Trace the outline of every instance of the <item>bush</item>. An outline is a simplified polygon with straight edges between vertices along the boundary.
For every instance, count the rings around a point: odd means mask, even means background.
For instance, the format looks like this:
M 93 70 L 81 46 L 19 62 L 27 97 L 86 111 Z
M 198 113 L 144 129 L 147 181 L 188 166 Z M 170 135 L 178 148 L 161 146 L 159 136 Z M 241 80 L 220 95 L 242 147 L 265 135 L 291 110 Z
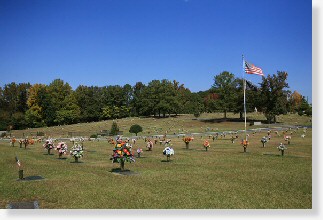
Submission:
M 111 128 L 110 134 L 113 135 L 117 135 L 119 131 L 119 128 L 116 122 L 113 122 Z
M 93 134 L 89 137 L 92 138 L 97 138 L 99 136 L 97 134 Z
M 129 132 L 131 133 L 135 133 L 136 135 L 136 137 L 138 133 L 143 131 L 142 127 L 140 125 L 136 124 L 134 126 L 133 124 L 130 128 Z
M 45 136 L 44 132 L 37 132 L 36 136 Z

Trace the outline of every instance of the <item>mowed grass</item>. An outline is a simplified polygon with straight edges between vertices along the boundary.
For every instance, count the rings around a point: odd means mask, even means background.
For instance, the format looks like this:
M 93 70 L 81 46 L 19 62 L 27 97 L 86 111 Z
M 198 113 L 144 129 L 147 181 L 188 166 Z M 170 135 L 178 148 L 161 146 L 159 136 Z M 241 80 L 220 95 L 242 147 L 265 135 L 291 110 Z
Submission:
M 40 142 L 29 146 L 27 150 L 18 146 L 10 147 L 9 143 L 0 142 L 0 157 L 1 169 L 0 184 L 1 188 L 0 197 L 1 209 L 11 202 L 38 200 L 41 208 L 47 208 L 116 209 L 123 208 L 128 209 L 312 209 L 312 129 L 307 130 L 305 138 L 300 138 L 304 130 L 300 129 L 293 132 L 291 143 L 282 158 L 277 148 L 280 142 L 284 142 L 282 131 L 277 136 L 273 131 L 271 139 L 263 149 L 260 139 L 266 132 L 259 132 L 249 137 L 250 144 L 247 153 L 243 153 L 239 138 L 235 143 L 231 143 L 230 135 L 214 141 L 209 139 L 211 146 L 207 153 L 203 146 L 203 142 L 209 136 L 195 136 L 194 141 L 190 143 L 190 149 L 185 149 L 185 145 L 181 138 L 172 138 L 171 142 L 175 151 L 175 155 L 171 157 L 171 162 L 165 162 L 166 158 L 162 153 L 164 146 L 157 143 L 151 151 L 146 151 L 144 140 L 140 138 L 133 147 L 134 152 L 139 147 L 144 150 L 141 158 L 137 158 L 135 163 L 126 163 L 124 168 L 132 170 L 137 175 L 127 176 L 119 175 L 111 172 L 113 168 L 118 168 L 120 164 L 112 164 L 109 159 L 112 152 L 113 146 L 106 141 L 84 141 L 85 150 L 84 157 L 79 164 L 71 163 L 75 160 L 68 155 L 66 160 L 59 160 L 56 151 L 51 151 L 56 155 L 47 155 Z M 196 126 L 194 131 L 204 131 L 205 127 L 213 128 L 217 127 L 221 130 L 236 130 L 243 129 L 243 123 L 238 122 L 208 123 L 191 120 L 191 124 Z M 16 154 L 22 162 L 25 176 L 42 176 L 46 180 L 30 181 L 17 181 L 18 171 L 14 158 Z M 145 119 L 144 127 L 159 126 L 163 124 L 172 123 L 171 118 L 158 124 L 158 119 Z M 173 129 L 181 129 L 179 122 Z M 69 149 L 73 143 L 67 142 Z M 294 118 L 292 122 L 303 119 Z M 193 123 L 205 123 L 200 126 Z M 119 120 L 119 125 L 125 126 Z
M 239 114 L 227 113 L 228 121 L 222 121 L 215 120 L 223 117 L 223 113 L 204 113 L 196 120 L 191 120 L 196 118 L 191 115 L 180 115 L 176 117 L 164 118 L 144 118 L 134 117 L 115 120 L 123 134 L 127 136 L 133 136 L 129 132 L 131 125 L 138 124 L 143 127 L 143 132 L 138 135 L 150 135 L 157 134 L 162 135 L 166 133 L 169 134 L 187 133 L 194 132 L 217 131 L 240 130 L 244 129 L 244 121 L 232 123 L 228 120 L 239 119 Z M 110 130 L 112 125 L 113 119 L 104 121 L 89 123 L 82 123 L 70 125 L 66 125 L 40 128 L 34 128 L 23 130 L 14 130 L 10 133 L 16 137 L 21 137 L 26 136 L 31 137 L 36 136 L 37 132 L 43 132 L 45 136 L 66 138 L 72 136 L 91 136 L 89 135 L 100 133 L 101 130 Z M 305 125 L 312 125 L 310 118 L 306 116 L 299 116 L 295 114 L 289 114 L 287 115 L 283 115 L 277 116 L 278 126 L 283 125 L 290 125 L 294 126 Z M 266 119 L 263 114 L 257 113 L 247 113 L 247 120 L 265 121 Z M 277 126 L 277 124 L 265 124 L 260 127 L 270 127 Z M 257 128 L 254 126 L 250 126 L 248 122 L 247 129 Z

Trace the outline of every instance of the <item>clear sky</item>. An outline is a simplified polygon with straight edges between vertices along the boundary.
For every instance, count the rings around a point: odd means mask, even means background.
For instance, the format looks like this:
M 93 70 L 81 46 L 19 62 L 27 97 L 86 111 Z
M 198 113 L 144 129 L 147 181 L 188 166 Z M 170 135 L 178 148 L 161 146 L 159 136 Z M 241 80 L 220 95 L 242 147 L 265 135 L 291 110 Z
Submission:
M 69 83 L 74 89 L 79 85 L 96 86 L 134 84 L 139 81 L 146 83 L 154 79 L 166 79 L 179 81 L 194 92 L 210 89 L 214 76 L 224 71 L 228 71 L 242 78 L 242 53 L 246 60 L 262 68 L 265 75 L 277 73 L 277 71 L 287 71 L 290 90 L 298 92 L 312 100 L 312 0 L 101 0 L 12 0 L 0 0 L 0 86 L 13 82 L 19 83 L 24 82 L 49 84 L 53 80 L 59 78 Z M 247 79 L 257 84 L 261 81 L 261 77 L 248 74 Z

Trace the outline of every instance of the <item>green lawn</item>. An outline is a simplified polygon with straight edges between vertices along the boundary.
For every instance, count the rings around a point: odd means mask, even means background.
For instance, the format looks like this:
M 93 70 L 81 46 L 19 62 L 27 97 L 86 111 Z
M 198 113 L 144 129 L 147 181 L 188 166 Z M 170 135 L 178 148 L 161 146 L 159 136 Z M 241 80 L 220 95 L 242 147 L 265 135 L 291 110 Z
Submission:
M 67 160 L 59 160 L 56 151 L 51 151 L 56 155 L 47 155 L 40 142 L 29 146 L 27 150 L 18 146 L 10 147 L 9 143 L 0 142 L 0 163 L 1 167 L 0 184 L 0 207 L 4 208 L 9 202 L 28 201 L 38 200 L 40 208 L 72 208 L 93 209 L 97 208 L 110 209 L 123 208 L 146 209 L 162 209 L 166 208 L 183 209 L 312 209 L 312 130 L 308 129 L 305 138 L 300 138 L 304 130 L 300 129 L 293 132 L 291 143 L 282 158 L 277 148 L 280 142 L 284 142 L 282 132 L 279 136 L 272 132 L 272 138 L 263 149 L 260 140 L 267 132 L 257 133 L 249 137 L 250 145 L 245 154 L 239 140 L 232 144 L 229 136 L 214 141 L 210 140 L 211 148 L 206 152 L 203 147 L 203 141 L 208 136 L 195 136 L 195 140 L 190 143 L 190 149 L 186 151 L 184 142 L 179 138 L 173 138 L 171 142 L 175 151 L 175 155 L 171 157 L 171 162 L 165 162 L 166 158 L 162 153 L 164 146 L 156 144 L 152 151 L 146 151 L 144 140 L 140 139 L 133 148 L 134 152 L 138 147 L 143 148 L 142 158 L 137 158 L 135 163 L 126 163 L 125 168 L 134 171 L 137 175 L 127 176 L 120 175 L 110 172 L 115 168 L 119 168 L 119 164 L 112 164 L 109 159 L 112 152 L 113 146 L 106 141 L 86 141 L 84 156 L 79 164 L 73 163 L 74 159 L 67 155 Z M 236 130 L 243 129 L 243 122 L 206 123 L 183 117 L 168 119 L 128 119 L 118 120 L 118 124 L 122 127 L 130 126 L 134 122 L 141 121 L 144 128 L 161 127 L 164 132 L 168 125 L 174 131 L 182 128 L 183 124 L 187 125 L 184 129 L 196 132 L 204 131 L 208 127 L 214 130 Z M 17 181 L 18 175 L 18 169 L 14 159 L 16 154 L 22 162 L 25 176 L 42 176 L 46 180 L 30 181 Z M 83 125 L 82 129 L 91 131 L 92 127 L 99 128 L 101 123 L 111 124 L 111 120 L 92 124 Z M 290 123 L 304 124 L 308 118 L 294 116 Z M 68 140 L 67 144 L 70 150 L 72 144 Z M 72 126 L 61 126 L 66 130 Z M 18 138 L 19 132 L 15 131 Z

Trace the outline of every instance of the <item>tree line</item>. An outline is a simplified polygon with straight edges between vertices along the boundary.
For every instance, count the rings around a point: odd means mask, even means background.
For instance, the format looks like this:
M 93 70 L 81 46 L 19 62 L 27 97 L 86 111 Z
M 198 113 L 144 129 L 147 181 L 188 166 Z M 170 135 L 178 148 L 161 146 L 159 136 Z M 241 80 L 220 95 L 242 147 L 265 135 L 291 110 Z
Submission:
M 226 112 L 239 113 L 242 119 L 244 110 L 243 99 L 243 79 L 235 77 L 232 73 L 226 71 L 214 76 L 214 84 L 207 91 L 192 92 L 182 84 L 175 80 L 171 81 L 166 79 L 150 81 L 147 85 L 139 81 L 133 86 L 127 84 L 123 86 L 117 85 L 99 86 L 89 86 L 79 85 L 75 90 L 66 82 L 60 79 L 53 80 L 49 85 L 42 84 L 18 83 L 13 82 L 0 87 L 0 130 L 6 130 L 70 124 L 82 122 L 92 122 L 109 119 L 122 118 L 132 116 L 147 116 L 164 117 L 181 114 L 193 114 L 197 117 L 204 112 L 223 112 L 226 119 Z M 277 115 L 289 112 L 311 115 L 311 107 L 304 97 L 296 91 L 292 92 L 288 88 L 287 79 L 288 73 L 279 71 L 277 73 L 263 78 L 259 86 L 256 86 L 250 82 L 246 81 L 247 112 L 254 111 L 255 106 L 259 111 L 264 113 L 269 123 L 275 122 Z

